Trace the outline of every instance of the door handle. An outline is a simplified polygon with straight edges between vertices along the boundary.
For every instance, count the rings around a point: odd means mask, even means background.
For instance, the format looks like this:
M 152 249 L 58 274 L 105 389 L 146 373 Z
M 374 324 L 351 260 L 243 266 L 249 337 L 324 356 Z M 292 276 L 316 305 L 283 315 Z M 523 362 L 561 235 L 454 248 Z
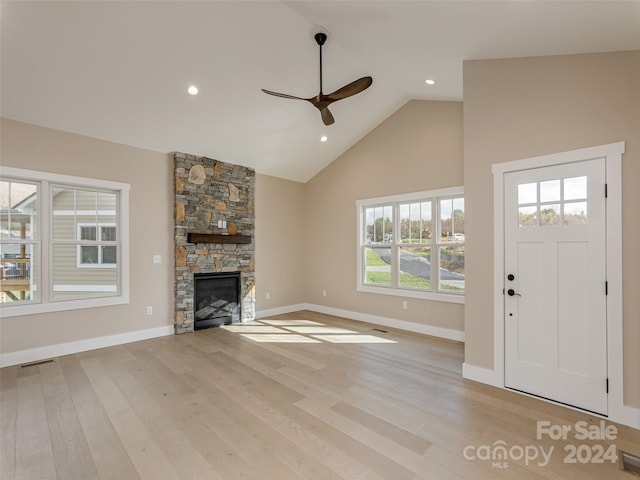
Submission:
M 508 295 L 511 296 L 522 296 L 521 294 L 517 293 L 512 289 L 508 289 L 507 292 Z

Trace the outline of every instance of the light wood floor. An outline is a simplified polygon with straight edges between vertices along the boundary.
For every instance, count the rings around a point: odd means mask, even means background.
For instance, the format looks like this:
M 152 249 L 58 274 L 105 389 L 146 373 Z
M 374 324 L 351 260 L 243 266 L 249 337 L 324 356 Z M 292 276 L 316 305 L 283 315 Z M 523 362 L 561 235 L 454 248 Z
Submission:
M 567 441 L 536 440 L 536 421 L 548 420 L 554 425 L 573 425 L 582 420 L 598 426 L 600 421 L 586 414 L 462 379 L 463 345 L 399 331 L 379 332 L 371 325 L 308 312 L 297 312 L 243 325 L 155 339 L 57 358 L 52 363 L 1 369 L 1 449 L 0 479 L 160 479 L 355 480 L 470 479 L 633 479 L 638 477 L 620 471 L 617 464 L 564 463 L 569 444 L 588 445 L 581 450 L 582 459 L 594 452 L 595 444 L 640 454 L 640 431 L 619 426 L 616 440 L 577 442 L 571 434 Z M 518 458 L 521 451 L 554 447 L 549 465 L 537 466 L 542 457 L 528 463 Z M 508 449 L 509 458 L 495 462 L 472 457 L 500 444 Z

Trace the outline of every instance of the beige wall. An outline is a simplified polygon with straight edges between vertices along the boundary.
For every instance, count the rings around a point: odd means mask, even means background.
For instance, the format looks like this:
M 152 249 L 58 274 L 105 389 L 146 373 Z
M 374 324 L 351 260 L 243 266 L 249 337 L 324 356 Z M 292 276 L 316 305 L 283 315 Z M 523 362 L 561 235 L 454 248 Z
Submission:
M 169 325 L 173 325 L 174 282 L 173 277 L 173 159 L 171 154 L 159 153 L 8 120 L 2 118 L 0 163 L 6 166 L 129 183 L 131 187 L 130 198 L 130 304 L 123 305 L 26 316 L 2 318 L 0 326 L 0 351 L 6 353 Z M 256 309 L 262 310 L 304 303 L 302 263 L 303 255 L 304 184 L 262 175 L 256 175 Z M 151 262 L 154 254 L 162 254 L 162 263 L 158 265 Z M 153 316 L 146 316 L 146 306 L 153 306 Z M 266 292 L 270 292 L 271 300 L 265 300 Z
M 463 331 L 464 305 L 357 292 L 357 239 L 356 200 L 463 185 L 462 130 L 462 103 L 455 102 L 410 101 L 306 184 L 306 194 L 304 280 L 306 289 L 304 297 L 307 302 L 355 312 Z M 401 309 L 403 300 L 408 301 L 408 310 Z M 327 297 L 322 296 L 322 290 L 327 290 Z
M 464 62 L 464 175 L 465 179 L 467 252 L 467 285 L 465 327 L 466 336 L 465 355 L 467 364 L 492 369 L 493 365 L 493 315 L 492 302 L 494 287 L 492 283 L 493 259 L 493 196 L 491 164 L 621 141 L 626 141 L 626 152 L 623 156 L 623 296 L 625 405 L 640 407 L 640 297 L 640 255 L 639 251 L 640 217 L 637 210 L 640 205 L 640 57 L 640 51 L 614 53 Z
M 130 304 L 33 315 L 2 318 L 0 322 L 0 350 L 4 354 L 12 352 L 169 325 L 173 325 L 173 254 L 172 213 L 173 209 L 172 160 L 170 155 L 140 149 L 2 119 L 0 161 L 5 166 L 121 182 L 130 183 Z M 162 264 L 152 264 L 153 254 L 162 254 Z M 146 306 L 153 306 L 153 315 L 146 316 Z
M 304 303 L 304 283 L 306 279 L 303 269 L 304 249 L 304 220 L 306 213 L 304 202 L 304 184 L 269 176 L 257 174 L 256 179 L 256 243 L 256 312 Z M 265 298 L 268 292 L 271 299 Z

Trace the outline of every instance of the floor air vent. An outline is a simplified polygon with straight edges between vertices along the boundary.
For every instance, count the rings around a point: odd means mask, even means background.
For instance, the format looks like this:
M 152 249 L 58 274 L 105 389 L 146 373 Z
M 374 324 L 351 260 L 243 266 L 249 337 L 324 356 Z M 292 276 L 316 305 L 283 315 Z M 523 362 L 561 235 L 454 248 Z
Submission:
M 619 451 L 619 458 L 620 466 L 621 470 L 631 473 L 635 475 L 640 476 L 640 457 L 623 451 Z

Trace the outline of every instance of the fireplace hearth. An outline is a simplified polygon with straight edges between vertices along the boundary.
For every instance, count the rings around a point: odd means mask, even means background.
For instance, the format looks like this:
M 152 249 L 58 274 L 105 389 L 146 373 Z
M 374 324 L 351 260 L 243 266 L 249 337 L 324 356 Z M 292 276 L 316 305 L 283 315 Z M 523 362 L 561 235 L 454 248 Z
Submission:
M 240 322 L 241 316 L 241 301 L 240 297 L 241 287 L 241 272 L 226 272 L 224 273 L 202 273 L 194 275 L 195 292 L 194 307 L 194 329 L 197 330 Z

